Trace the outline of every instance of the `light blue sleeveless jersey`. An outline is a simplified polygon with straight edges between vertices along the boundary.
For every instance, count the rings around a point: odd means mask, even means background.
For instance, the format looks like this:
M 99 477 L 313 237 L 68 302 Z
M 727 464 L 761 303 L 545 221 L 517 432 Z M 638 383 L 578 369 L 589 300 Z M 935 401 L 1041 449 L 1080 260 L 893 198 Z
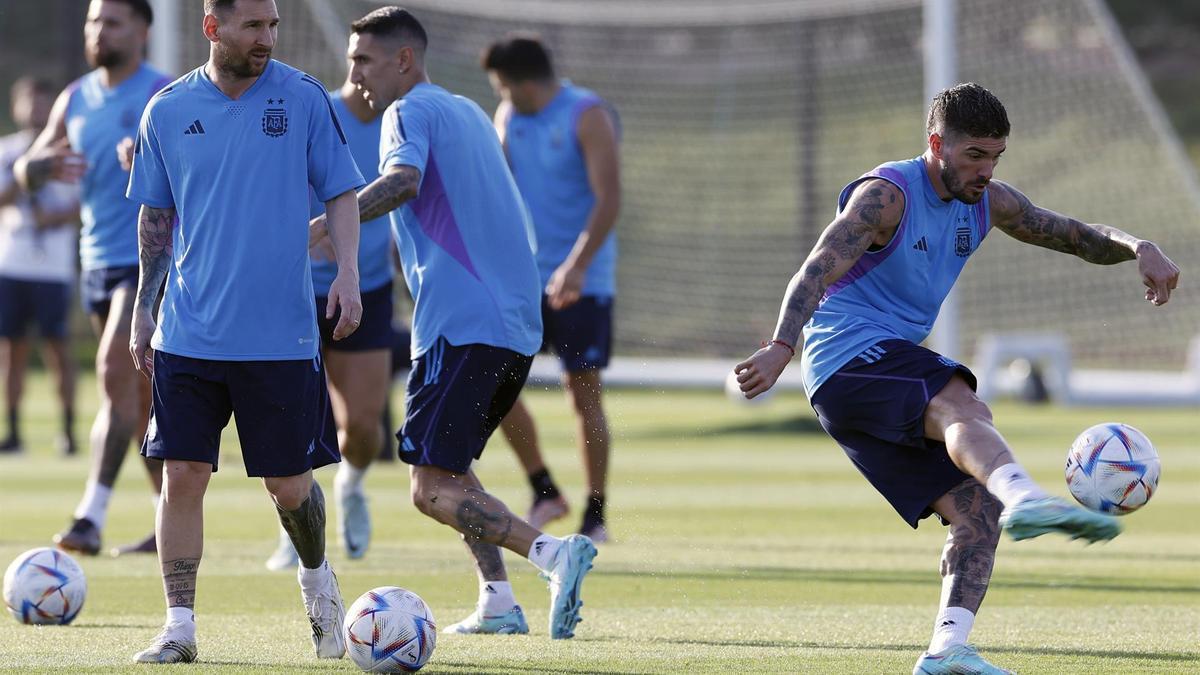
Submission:
M 566 260 L 585 226 L 596 201 L 588 179 L 584 157 L 577 136 L 578 120 L 582 113 L 595 106 L 608 106 L 605 101 L 592 92 L 564 80 L 559 92 L 541 111 L 528 115 L 514 111 L 505 122 L 505 145 L 512 173 L 532 219 L 537 238 L 537 262 L 543 288 L 559 265 Z M 586 273 L 582 295 L 611 296 L 615 293 L 617 246 L 615 231 L 611 233 L 596 253 Z
M 897 230 L 885 248 L 864 254 L 842 278 L 829 287 L 804 331 L 802 372 L 805 388 L 809 398 L 828 378 L 866 349 L 883 340 L 901 339 L 920 344 L 929 334 L 941 306 L 970 256 L 977 250 L 990 229 L 987 191 L 981 201 L 971 206 L 956 199 L 945 202 L 934 191 L 922 158 L 885 163 L 846 186 L 839 197 L 839 213 L 853 190 L 863 180 L 879 177 L 896 185 L 905 195 L 905 210 Z

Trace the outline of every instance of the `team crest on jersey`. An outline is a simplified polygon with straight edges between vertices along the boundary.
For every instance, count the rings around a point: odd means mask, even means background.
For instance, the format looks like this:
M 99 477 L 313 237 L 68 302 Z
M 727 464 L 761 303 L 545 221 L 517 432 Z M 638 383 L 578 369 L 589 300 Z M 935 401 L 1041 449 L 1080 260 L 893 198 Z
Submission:
M 288 121 L 286 109 L 280 108 L 266 108 L 262 120 L 262 130 L 267 136 L 274 137 L 279 137 L 284 135 L 288 129 Z
M 971 227 L 960 227 L 956 229 L 955 242 L 955 252 L 958 257 L 966 257 L 970 255 L 972 251 L 971 231 Z

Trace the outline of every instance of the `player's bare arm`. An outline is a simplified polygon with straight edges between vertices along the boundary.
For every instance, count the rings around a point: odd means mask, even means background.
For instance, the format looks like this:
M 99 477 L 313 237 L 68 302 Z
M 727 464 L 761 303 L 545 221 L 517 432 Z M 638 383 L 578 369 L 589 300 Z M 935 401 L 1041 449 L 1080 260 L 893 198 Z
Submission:
M 139 282 L 134 306 L 130 342 L 130 351 L 138 371 L 148 376 L 152 373 L 153 363 L 150 348 L 150 342 L 156 327 L 153 311 L 159 293 L 173 260 L 173 232 L 176 220 L 175 208 L 156 208 L 143 205 L 140 209 L 138 227 L 139 247 Z
M 332 336 L 336 340 L 343 339 L 356 331 L 361 321 L 362 309 L 359 285 L 358 256 L 360 228 L 358 199 L 355 190 L 348 190 L 325 203 L 327 228 L 337 261 L 337 274 L 329 289 L 326 313 L 326 318 L 331 319 L 339 307 L 340 315 Z
M 735 367 L 742 392 L 751 399 L 772 387 L 802 342 L 802 330 L 817 308 L 827 288 L 843 276 L 872 245 L 886 246 L 898 226 L 904 211 L 904 195 L 897 186 L 882 179 L 866 180 L 855 188 L 845 207 L 823 233 L 798 272 L 793 277 L 787 289 L 772 342 Z
M 413 166 L 401 165 L 393 167 L 359 192 L 357 196 L 360 222 L 365 222 L 382 216 L 398 208 L 406 202 L 417 197 L 422 173 Z M 310 226 L 309 249 L 314 247 L 328 235 L 325 215 L 312 219 Z
M 620 207 L 620 184 L 618 146 L 615 126 L 609 112 L 603 106 L 594 106 L 580 116 L 577 131 L 589 182 L 595 201 L 584 227 L 566 260 L 555 270 L 547 285 L 548 302 L 553 309 L 561 310 L 575 303 L 580 298 L 587 268 L 615 226 Z
M 1078 220 L 1035 205 L 1020 190 L 994 179 L 989 186 L 991 216 L 993 225 L 1018 240 L 1060 252 L 1071 254 L 1093 264 L 1109 265 L 1136 259 L 1146 289 L 1146 299 L 1157 305 L 1165 304 L 1178 282 L 1179 268 L 1151 241 L 1141 239 L 1109 225 L 1085 223 Z
M 63 91 L 55 101 L 47 124 L 24 155 L 17 160 L 13 167 L 16 180 L 26 191 L 35 192 L 49 180 L 53 179 L 68 182 L 76 182 L 81 178 L 86 167 L 86 158 L 70 149 L 65 122 L 70 96 L 69 91 Z

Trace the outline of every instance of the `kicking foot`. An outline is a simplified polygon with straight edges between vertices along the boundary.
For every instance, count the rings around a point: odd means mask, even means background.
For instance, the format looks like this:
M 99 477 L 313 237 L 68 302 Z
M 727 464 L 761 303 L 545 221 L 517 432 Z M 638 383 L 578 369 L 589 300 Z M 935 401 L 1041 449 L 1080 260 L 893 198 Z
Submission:
M 177 624 L 168 624 L 154 640 L 150 647 L 134 655 L 134 661 L 140 663 L 190 663 L 195 661 L 197 657 L 197 647 L 194 635 L 190 637 L 185 629 Z
M 86 555 L 95 555 L 99 553 L 101 546 L 100 530 L 89 520 L 85 518 L 74 520 L 68 529 L 53 536 L 53 542 L 64 551 L 80 553 Z
M 972 644 L 960 644 L 951 646 L 937 654 L 923 653 L 914 667 L 912 675 L 940 675 L 944 674 L 979 675 L 1013 675 L 1013 671 L 1006 670 L 993 665 L 983 659 Z
M 297 567 L 299 563 L 299 559 L 298 554 L 291 540 L 285 531 L 281 531 L 277 548 L 267 560 L 265 563 L 266 568 L 271 571 L 286 571 Z
M 542 530 L 546 524 L 566 516 L 569 511 L 569 505 L 561 495 L 556 497 L 548 497 L 535 500 L 531 506 L 526 520 L 533 529 Z
M 461 621 L 446 627 L 441 632 L 445 634 L 528 634 L 528 626 L 523 611 L 519 605 L 515 605 L 510 611 L 504 614 L 495 616 L 486 616 L 480 608 Z
M 1111 540 L 1121 533 L 1121 526 L 1115 517 L 1072 505 L 1060 498 L 1049 497 L 1023 501 L 1004 511 L 1000 518 L 1000 524 L 1014 540 L 1022 540 L 1036 537 L 1051 532 L 1058 532 L 1069 535 L 1073 539 L 1082 538 L 1090 542 Z
M 566 639 L 574 636 L 574 629 L 581 620 L 579 613 L 583 604 L 580 595 L 583 578 L 592 567 L 592 561 L 597 553 L 595 547 L 586 536 L 575 534 L 564 538 L 550 570 L 542 575 L 549 583 L 551 597 L 550 602 L 549 633 L 552 639 Z
M 338 517 L 338 532 L 349 559 L 357 559 L 363 557 L 367 550 L 371 537 L 371 525 L 366 496 L 360 491 L 348 491 L 338 496 L 339 508 Z
M 130 554 L 156 554 L 157 552 L 155 532 L 151 532 L 148 536 L 141 541 L 120 546 L 115 547 L 110 550 L 110 554 L 114 557 L 118 557 Z
M 345 654 L 346 646 L 342 629 L 345 618 L 345 611 L 342 598 L 336 577 L 327 561 L 322 564 L 324 568 L 325 583 L 310 591 L 301 584 L 302 597 L 312 630 L 312 641 L 318 658 L 339 659 Z M 298 568 L 298 579 L 304 574 L 303 568 Z

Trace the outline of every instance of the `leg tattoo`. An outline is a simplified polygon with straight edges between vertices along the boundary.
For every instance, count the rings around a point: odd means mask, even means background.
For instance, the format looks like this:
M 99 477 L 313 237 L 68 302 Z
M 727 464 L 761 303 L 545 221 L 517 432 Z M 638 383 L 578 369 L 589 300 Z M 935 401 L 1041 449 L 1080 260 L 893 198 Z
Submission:
M 501 549 L 496 545 L 484 542 L 477 538 L 463 534 L 463 539 L 475 561 L 479 577 L 484 581 L 507 581 L 506 569 L 502 557 Z
M 475 488 L 465 488 L 465 497 L 460 503 L 455 514 L 457 528 L 468 541 L 473 538 L 495 546 L 503 546 L 507 540 L 512 528 L 512 515 L 505 512 L 499 513 L 486 510 L 484 505 L 490 505 L 492 499 L 487 493 Z
M 190 609 L 194 609 L 199 558 L 185 558 L 162 562 L 162 569 L 163 581 L 169 607 L 184 607 Z
M 309 496 L 295 511 L 288 511 L 276 505 L 281 523 L 295 547 L 303 566 L 308 569 L 317 569 L 325 559 L 325 533 L 326 517 L 324 496 L 319 484 L 313 479 Z
M 996 547 L 1000 538 L 999 516 L 1003 506 L 976 480 L 967 480 L 950 491 L 960 520 L 952 524 L 943 553 L 941 568 L 943 579 L 942 607 L 962 607 L 975 613 L 984 599 L 993 569 Z

